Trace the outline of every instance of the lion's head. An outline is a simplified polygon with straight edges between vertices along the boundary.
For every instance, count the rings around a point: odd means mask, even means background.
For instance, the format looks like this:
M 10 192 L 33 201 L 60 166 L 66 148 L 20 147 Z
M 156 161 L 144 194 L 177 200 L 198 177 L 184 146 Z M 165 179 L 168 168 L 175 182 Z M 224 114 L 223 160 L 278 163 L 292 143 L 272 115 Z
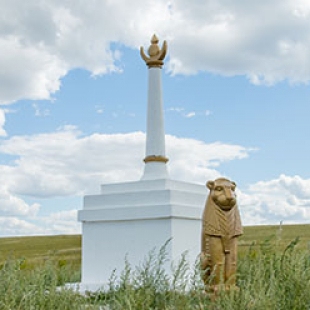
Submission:
M 214 181 L 208 181 L 206 185 L 210 190 L 210 197 L 214 202 L 215 204 L 225 211 L 231 210 L 236 204 L 236 197 L 235 190 L 236 186 L 235 182 L 229 180 L 224 178 L 219 178 Z

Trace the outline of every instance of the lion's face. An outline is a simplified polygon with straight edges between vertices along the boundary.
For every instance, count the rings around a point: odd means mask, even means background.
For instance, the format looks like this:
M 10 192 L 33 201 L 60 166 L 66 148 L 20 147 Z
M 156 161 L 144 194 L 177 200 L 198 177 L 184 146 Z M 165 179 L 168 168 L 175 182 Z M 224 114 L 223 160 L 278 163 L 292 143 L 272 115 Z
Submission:
M 236 184 L 233 182 L 223 178 L 219 178 L 214 181 L 209 181 L 207 182 L 207 186 L 210 190 L 210 196 L 217 206 L 219 206 L 222 210 L 227 211 L 232 209 L 236 204 L 236 196 L 235 192 Z

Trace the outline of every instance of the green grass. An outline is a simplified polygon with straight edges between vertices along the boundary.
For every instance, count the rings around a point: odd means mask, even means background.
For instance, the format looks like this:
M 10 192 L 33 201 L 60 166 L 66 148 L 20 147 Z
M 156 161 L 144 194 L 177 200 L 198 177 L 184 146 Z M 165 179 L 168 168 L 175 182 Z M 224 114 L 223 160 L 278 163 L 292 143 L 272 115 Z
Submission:
M 64 283 L 79 280 L 79 275 L 75 274 L 80 267 L 80 236 L 25 237 L 21 238 L 0 238 L 0 249 L 2 264 L 0 271 L 0 309 L 65 309 L 80 309 L 117 310 L 128 309 L 147 310 L 152 309 L 165 310 L 180 309 L 245 310 L 285 309 L 310 310 L 310 251 L 309 247 L 310 235 L 310 225 L 305 225 L 282 226 L 280 231 L 279 226 L 245 227 L 245 234 L 240 240 L 237 283 L 240 289 L 236 291 L 222 293 L 215 300 L 211 300 L 211 296 L 205 293 L 198 268 L 195 274 L 188 276 L 188 265 L 184 259 L 175 271 L 173 281 L 168 281 L 168 276 L 163 268 L 165 257 L 164 247 L 159 253 L 151 253 L 141 266 L 134 268 L 124 261 L 124 269 L 120 279 L 111 276 L 109 288 L 103 293 L 82 296 L 71 290 L 58 288 Z
M 81 235 L 58 235 L 56 236 L 42 236 L 20 237 L 0 238 L 0 264 L 3 264 L 8 258 L 15 259 L 23 259 L 29 267 L 33 266 L 47 259 L 52 259 L 57 260 L 61 263 L 74 265 L 78 268 L 80 267 L 81 259 Z
M 73 310 L 77 309 L 120 310 L 126 309 L 139 310 L 179 310 L 205 309 L 220 310 L 224 309 L 235 310 L 271 310 L 275 309 L 282 310 L 306 310 L 310 309 L 310 251 L 298 249 L 298 237 L 287 244 L 283 251 L 278 250 L 273 241 L 265 241 L 255 248 L 249 247 L 246 253 L 239 259 L 237 282 L 240 290 L 220 293 L 215 299 L 205 292 L 198 268 L 195 274 L 188 276 L 189 267 L 184 259 L 175 271 L 173 280 L 169 281 L 164 269 L 165 251 L 163 247 L 159 253 L 151 253 L 141 266 L 134 268 L 124 261 L 124 271 L 119 279 L 111 277 L 109 285 L 105 292 L 82 296 L 71 290 L 58 288 L 71 278 L 70 266 L 60 266 L 53 261 L 48 260 L 32 269 L 22 269 L 23 260 L 9 260 L 2 267 L 0 271 L 0 310 L 5 309 L 39 309 L 68 309 Z
M 248 250 L 250 246 L 253 247 L 258 246 L 262 243 L 269 239 L 273 241 L 274 246 L 276 246 L 279 251 L 283 251 L 289 242 L 298 237 L 299 241 L 296 248 L 300 250 L 306 250 L 310 249 L 310 225 L 303 224 L 305 225 L 282 225 L 281 227 L 278 225 L 254 226 L 244 227 L 244 235 L 239 238 L 239 254 L 242 255 Z

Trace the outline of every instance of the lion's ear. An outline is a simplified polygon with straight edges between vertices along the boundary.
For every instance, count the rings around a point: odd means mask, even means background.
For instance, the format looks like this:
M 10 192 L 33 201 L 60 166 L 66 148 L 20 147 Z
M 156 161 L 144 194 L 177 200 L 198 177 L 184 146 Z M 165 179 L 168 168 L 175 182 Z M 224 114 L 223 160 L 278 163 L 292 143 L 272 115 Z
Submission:
M 206 183 L 207 189 L 208 187 L 211 191 L 214 187 L 215 182 L 213 181 L 209 181 Z
M 231 182 L 235 189 L 237 187 L 236 183 L 233 181 L 231 181 Z

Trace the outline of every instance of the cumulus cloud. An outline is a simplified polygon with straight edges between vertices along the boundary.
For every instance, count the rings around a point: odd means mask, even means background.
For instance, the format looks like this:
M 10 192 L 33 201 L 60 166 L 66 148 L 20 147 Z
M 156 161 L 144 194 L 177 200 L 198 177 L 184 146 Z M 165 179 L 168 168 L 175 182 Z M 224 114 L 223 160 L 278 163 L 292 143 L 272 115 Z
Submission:
M 29 217 L 25 216 L 21 218 L 20 216 L 0 216 L 0 236 L 7 236 L 30 235 L 46 235 L 69 234 L 76 234 L 81 233 L 81 226 L 77 219 L 77 209 L 64 211 L 53 212 L 47 216 L 39 216 Z
M 76 210 L 61 211 L 52 213 L 47 217 L 39 217 L 40 223 L 44 224 L 45 230 L 44 229 L 44 234 L 76 234 L 81 232 L 81 226 L 79 222 L 77 222 L 77 210 L 75 209 Z
M 37 225 L 33 224 L 28 221 L 20 219 L 16 217 L 0 217 L 0 234 L 1 236 L 5 236 L 30 235 L 37 235 L 44 234 L 44 229 Z
M 308 82 L 310 75 L 309 55 L 310 47 L 309 4 L 303 0 L 234 2 L 222 0 L 212 1 L 168 1 L 134 0 L 129 7 L 125 0 L 111 2 L 96 0 L 85 1 L 78 4 L 72 0 L 64 2 L 59 0 L 27 1 L 11 0 L 13 1 L 1 1 L 0 34 L 0 103 L 5 104 L 21 99 L 49 99 L 60 87 L 61 79 L 70 69 L 83 68 L 95 75 L 118 71 L 122 71 L 121 59 L 123 46 L 137 49 L 141 45 L 147 45 L 151 36 L 155 31 L 163 39 L 167 39 L 169 43 L 170 59 L 167 69 L 173 74 L 193 74 L 203 70 L 224 75 L 246 75 L 253 84 L 272 84 L 286 79 L 292 82 Z
M 39 210 L 40 206 L 37 202 L 31 205 L 27 204 L 24 200 L 18 197 L 11 193 L 10 192 L 5 186 L 1 186 L 0 203 L 0 215 L 3 216 L 15 215 L 21 216 L 32 217 L 36 215 Z
M 267 181 L 261 181 L 251 185 L 244 192 L 240 194 L 240 202 L 245 220 L 249 225 L 254 224 L 265 224 L 278 223 L 282 221 L 285 223 L 304 223 L 309 221 L 310 213 L 310 179 L 303 179 L 299 176 L 292 176 L 280 175 L 278 178 Z
M 171 161 L 170 166 L 170 174 L 173 179 L 182 180 L 195 183 L 205 184 L 206 180 L 210 179 L 214 179 L 223 175 L 217 170 L 221 163 L 238 159 L 242 159 L 248 157 L 250 152 L 255 151 L 255 148 L 248 148 L 238 145 L 227 144 L 219 142 L 209 144 L 193 139 L 178 138 L 174 136 L 167 136 L 167 154 Z
M 229 75 L 246 75 L 253 84 L 272 84 L 286 79 L 292 82 L 309 82 L 309 62 L 308 57 L 310 45 L 309 34 L 310 29 L 308 21 L 309 15 L 309 5 L 302 0 L 297 1 L 291 0 L 279 2 L 274 0 L 270 1 L 232 2 L 218 0 L 204 3 L 193 1 L 189 6 L 186 1 L 173 1 L 172 10 L 175 14 L 174 27 L 182 30 L 182 39 L 173 30 L 172 39 L 170 69 L 172 73 L 180 73 L 191 74 L 200 71 L 209 71 L 220 74 Z
M 96 133 L 89 136 L 84 136 L 74 126 L 66 126 L 53 133 L 45 133 L 27 136 L 16 136 L 0 142 L 0 153 L 18 157 L 11 166 L 6 166 L 6 173 L 8 177 L 10 190 L 16 194 L 37 197 L 51 197 L 71 195 L 81 195 L 97 190 L 98 184 L 105 183 L 139 180 L 142 174 L 144 164 L 142 160 L 144 158 L 145 134 L 141 132 L 136 132 L 125 134 L 100 134 Z M 195 182 L 205 182 L 205 177 L 217 175 L 215 169 L 221 162 L 226 161 L 245 158 L 252 149 L 236 145 L 225 144 L 218 142 L 209 145 L 193 139 L 184 139 L 167 135 L 168 154 L 171 159 L 170 171 L 174 178 L 182 179 L 185 174 L 187 180 Z M 200 173 L 194 172 L 196 166 L 200 169 Z
M 50 99 L 50 94 L 59 90 L 60 84 L 60 80 L 67 72 L 65 63 L 56 55 L 47 50 L 46 48 L 35 45 L 24 45 L 22 38 L 15 37 L 10 35 L 9 36 L 0 38 L 0 48 L 2 51 L 0 59 L 0 64 L 1 68 L 0 75 L 0 92 L 1 90 L 0 104 L 6 104 L 21 99 Z

